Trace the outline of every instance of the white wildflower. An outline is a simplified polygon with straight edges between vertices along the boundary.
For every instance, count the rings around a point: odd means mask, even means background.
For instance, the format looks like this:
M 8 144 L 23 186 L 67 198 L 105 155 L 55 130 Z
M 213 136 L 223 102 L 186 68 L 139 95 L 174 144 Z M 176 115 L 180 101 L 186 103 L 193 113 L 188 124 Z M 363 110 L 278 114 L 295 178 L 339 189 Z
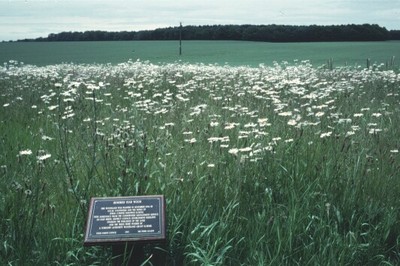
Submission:
M 29 149 L 25 149 L 27 150 L 23 150 L 19 152 L 19 155 L 31 155 L 32 153 L 33 152 Z
M 229 150 L 228 153 L 235 155 L 237 155 L 239 151 L 239 149 L 235 148 L 233 148 Z
M 210 124 L 211 127 L 215 127 L 219 125 L 219 122 L 215 122 L 213 120 Z
M 382 129 L 375 128 L 377 129 L 373 128 L 369 130 L 369 134 L 374 134 L 378 133 L 382 131 Z
M 277 114 L 280 116 L 291 116 L 292 114 L 292 112 L 290 111 L 286 111 L 288 112 L 284 112 Z
M 323 138 L 331 136 L 332 132 L 327 132 L 325 133 L 321 133 L 320 138 Z
M 44 141 L 48 140 L 52 140 L 55 139 L 48 136 L 44 135 L 42 136 L 42 140 L 46 140 Z
M 338 120 L 339 125 L 340 124 L 345 123 L 351 123 L 352 121 L 352 120 L 348 118 L 346 119 L 341 118 L 341 119 Z
M 37 157 L 38 161 L 43 161 L 51 157 L 51 154 L 46 154 L 38 156 Z
M 250 147 L 246 147 L 244 148 L 240 148 L 239 151 L 242 152 L 248 152 L 252 150 L 252 148 Z
M 184 141 L 192 144 L 197 142 L 198 141 L 194 138 L 190 138 L 192 139 L 185 139 Z
M 227 130 L 235 128 L 235 126 L 240 125 L 237 123 L 229 123 L 225 124 L 225 125 L 224 129 Z
M 253 128 L 257 126 L 257 124 L 251 123 L 247 123 L 249 124 L 245 124 L 244 127 L 245 128 Z

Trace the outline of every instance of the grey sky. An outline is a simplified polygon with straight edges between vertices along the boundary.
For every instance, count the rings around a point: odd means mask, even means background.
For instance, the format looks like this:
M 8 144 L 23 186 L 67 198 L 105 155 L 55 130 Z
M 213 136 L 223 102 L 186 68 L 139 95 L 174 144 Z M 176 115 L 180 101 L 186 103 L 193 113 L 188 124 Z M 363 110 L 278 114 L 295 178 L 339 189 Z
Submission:
M 0 0 L 0 40 L 13 40 L 27 38 L 45 37 L 50 33 L 57 33 L 63 31 L 74 31 L 97 30 L 118 31 L 122 30 L 133 31 L 163 27 L 176 26 L 181 22 L 186 25 L 241 24 L 271 24 L 304 25 L 316 24 L 321 25 L 344 24 L 361 24 L 365 23 L 378 24 L 389 29 L 400 29 L 400 0 L 272 0 L 268 1 L 256 0 L 202 0 L 198 1 L 182 0 L 34 0 Z

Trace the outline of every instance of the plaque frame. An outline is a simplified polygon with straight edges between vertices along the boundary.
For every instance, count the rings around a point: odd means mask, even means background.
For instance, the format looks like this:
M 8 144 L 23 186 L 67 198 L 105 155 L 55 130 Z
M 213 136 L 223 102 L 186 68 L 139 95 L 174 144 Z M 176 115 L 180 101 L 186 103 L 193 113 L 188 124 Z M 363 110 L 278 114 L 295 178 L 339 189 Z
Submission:
M 122 244 L 126 242 L 150 243 L 155 242 L 163 242 L 166 240 L 165 205 L 165 199 L 163 195 L 148 195 L 144 196 L 131 196 L 109 197 L 92 197 L 90 203 L 86 224 L 84 243 L 85 246 L 114 244 Z M 123 227 L 129 227 L 129 230 Z M 150 214 L 148 211 L 150 208 Z

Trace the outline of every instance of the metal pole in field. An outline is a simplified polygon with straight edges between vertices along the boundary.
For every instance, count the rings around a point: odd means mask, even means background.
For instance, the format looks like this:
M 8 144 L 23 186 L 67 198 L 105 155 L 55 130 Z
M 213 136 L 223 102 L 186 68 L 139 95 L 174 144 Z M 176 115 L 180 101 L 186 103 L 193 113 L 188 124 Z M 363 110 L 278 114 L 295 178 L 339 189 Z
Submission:
M 180 22 L 179 38 L 179 55 L 182 55 L 182 22 Z

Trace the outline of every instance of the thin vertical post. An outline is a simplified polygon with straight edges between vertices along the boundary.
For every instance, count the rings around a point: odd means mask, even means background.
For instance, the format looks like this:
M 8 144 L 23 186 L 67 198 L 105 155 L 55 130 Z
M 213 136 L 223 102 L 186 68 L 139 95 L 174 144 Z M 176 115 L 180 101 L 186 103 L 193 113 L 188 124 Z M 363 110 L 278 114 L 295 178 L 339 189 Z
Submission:
M 182 55 L 182 23 L 180 22 L 179 38 L 179 55 Z

